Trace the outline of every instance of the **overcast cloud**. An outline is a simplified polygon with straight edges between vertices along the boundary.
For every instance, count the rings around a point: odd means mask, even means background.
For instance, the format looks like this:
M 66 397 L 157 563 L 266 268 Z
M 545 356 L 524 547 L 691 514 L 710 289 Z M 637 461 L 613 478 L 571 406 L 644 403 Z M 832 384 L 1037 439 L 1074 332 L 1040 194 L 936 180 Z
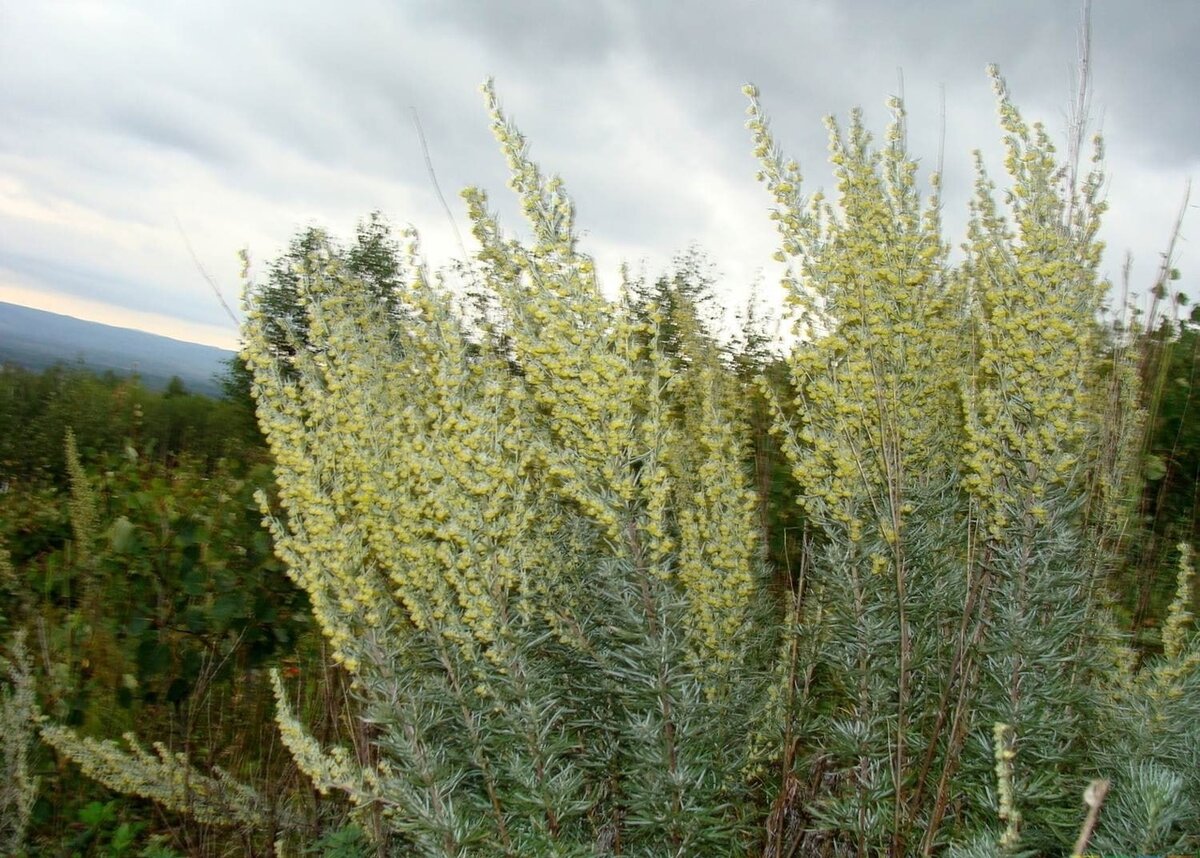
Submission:
M 379 208 L 398 226 L 416 224 L 434 265 L 459 253 L 425 169 L 411 111 L 420 115 L 440 182 L 465 233 L 466 223 L 455 192 L 470 183 L 486 187 L 510 228 L 521 229 L 476 87 L 491 75 L 543 167 L 564 176 L 607 283 L 623 258 L 653 275 L 693 242 L 704 248 L 722 275 L 721 290 L 730 305 L 742 303 L 756 277 L 769 295 L 777 287 L 767 195 L 756 184 L 740 86 L 750 80 L 760 87 L 782 145 L 801 162 L 811 187 L 829 184 L 822 116 L 862 105 L 876 130 L 887 120 L 883 102 L 904 83 L 914 151 L 932 166 L 939 147 L 939 104 L 944 90 L 947 221 L 957 242 L 971 179 L 971 149 L 999 153 L 994 106 L 984 68 L 998 62 L 1025 116 L 1063 132 L 1080 16 L 1075 0 L 928 0 L 924 3 L 613 0 L 516 2 L 184 0 L 0 0 L 0 299 L 231 347 L 237 334 L 199 272 L 187 244 L 234 304 L 240 289 L 236 251 L 247 246 L 260 262 L 275 256 L 299 228 L 315 223 L 347 236 L 359 218 Z M 1093 16 L 1094 107 L 1107 141 L 1110 203 L 1106 267 L 1115 277 L 1126 249 L 1135 255 L 1135 286 L 1148 286 L 1189 177 L 1199 173 L 1200 4 L 1190 0 L 1095 1 Z M 1194 237 L 1200 213 L 1192 210 L 1178 257 L 1187 291 L 1200 292 Z

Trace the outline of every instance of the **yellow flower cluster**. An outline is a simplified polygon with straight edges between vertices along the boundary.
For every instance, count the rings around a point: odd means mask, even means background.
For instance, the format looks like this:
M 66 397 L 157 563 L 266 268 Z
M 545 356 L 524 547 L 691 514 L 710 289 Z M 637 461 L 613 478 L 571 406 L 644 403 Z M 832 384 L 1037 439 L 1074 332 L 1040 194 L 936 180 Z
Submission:
M 75 538 L 74 550 L 81 564 L 86 566 L 92 556 L 95 540 L 98 535 L 98 526 L 99 516 L 96 498 L 80 459 L 74 433 L 68 429 L 65 440 L 65 459 L 70 479 L 71 495 L 69 506 L 70 517 Z
M 620 539 L 618 515 L 611 507 L 631 503 L 635 491 L 627 463 L 634 450 L 635 411 L 645 384 L 631 368 L 638 358 L 634 324 L 600 293 L 591 259 L 576 252 L 572 208 L 557 179 L 544 180 L 528 156 L 524 139 L 504 116 L 489 85 L 487 91 L 493 129 L 513 171 L 513 185 L 534 230 L 533 247 L 503 241 L 496 219 L 487 209 L 487 196 L 475 188 L 465 193 L 475 235 L 483 249 L 481 257 L 491 263 L 492 285 L 509 318 L 511 344 L 524 373 L 525 386 L 533 404 L 546 415 L 546 446 L 553 459 L 546 464 L 566 495 L 597 519 L 615 541 Z
M 801 504 L 815 523 L 856 543 L 867 538 L 894 551 L 904 547 L 905 510 L 915 487 L 952 480 L 960 470 L 987 539 L 1002 541 L 1034 527 L 1045 528 L 1062 505 L 1048 502 L 1053 493 L 1085 473 L 1086 439 L 1096 431 L 1094 314 L 1105 288 L 1097 276 L 1100 173 L 1093 169 L 1079 188 L 1068 188 L 1044 129 L 1025 126 L 997 75 L 996 87 L 1006 140 L 1014 229 L 999 212 L 980 159 L 965 262 L 951 271 L 940 233 L 937 177 L 932 198 L 923 208 L 915 187 L 916 163 L 905 153 L 904 111 L 897 99 L 890 103 L 894 118 L 880 150 L 873 150 L 859 112 L 853 113 L 847 134 L 828 121 L 840 205 L 800 196 L 798 168 L 782 160 L 752 87 L 749 123 L 762 166 L 760 176 L 776 200 L 775 218 L 790 268 L 785 282 L 797 307 L 797 345 L 790 359 L 796 399 L 776 408 L 776 422 L 801 490 Z M 882 553 L 874 550 L 870 564 L 877 573 L 887 567 Z M 1118 486 L 1100 487 L 1110 505 L 1118 500 Z M 1113 467 L 1094 478 L 1120 481 Z
M 678 416 L 668 422 L 659 457 L 669 483 L 678 532 L 678 546 L 674 571 L 688 598 L 692 624 L 690 630 L 698 660 L 716 673 L 732 667 L 738 651 L 731 645 L 743 637 L 756 584 L 754 572 L 760 561 L 757 497 L 749 487 L 741 466 L 743 435 L 737 395 L 714 350 L 680 320 L 686 352 L 693 360 L 672 378 L 669 387 L 673 399 L 680 404 Z M 657 535 L 652 528 L 663 526 L 654 522 L 648 526 L 652 537 Z
M 993 744 L 997 785 L 998 816 L 1005 824 L 1004 830 L 997 844 L 1004 850 L 1015 850 L 1020 842 L 1021 811 L 1016 807 L 1013 784 L 1014 764 L 1016 753 L 1013 746 L 1015 739 L 1012 727 L 1006 723 L 996 722 L 993 728 Z
M 544 182 L 527 153 L 524 140 L 503 115 L 489 85 L 487 92 L 494 130 L 514 174 L 513 184 L 534 227 L 535 244 L 529 249 L 501 241 L 499 229 L 479 190 L 466 194 L 477 237 L 497 279 L 494 285 L 511 322 L 511 343 L 544 434 L 540 451 L 556 492 L 594 521 L 610 544 L 623 547 L 633 563 L 646 565 L 649 573 L 677 580 L 688 595 L 699 658 L 731 659 L 731 642 L 742 628 L 753 587 L 752 570 L 758 561 L 752 497 L 740 468 L 740 424 L 727 395 L 718 391 L 716 366 L 695 374 L 700 381 L 684 390 L 671 384 L 672 371 L 657 350 L 656 330 L 640 331 L 634 320 L 600 293 L 591 260 L 575 251 L 572 210 L 556 178 Z M 666 404 L 674 397 L 693 405 L 692 419 L 679 426 Z M 652 343 L 647 355 L 639 344 L 638 334 L 648 334 Z
M 23 850 L 25 834 L 38 793 L 41 779 L 31 774 L 30 752 L 34 745 L 42 716 L 37 702 L 30 657 L 25 644 L 25 631 L 18 631 L 13 636 L 7 666 L 8 682 L 0 685 L 0 750 L 4 764 L 4 778 L 0 786 L 0 847 L 8 854 L 20 854 Z M 0 548 L 0 582 L 9 561 L 7 552 Z
M 1084 186 L 1085 199 L 1078 206 L 1060 186 L 1062 172 L 1044 128 L 1027 126 L 1009 100 L 1000 77 L 994 77 L 1007 149 L 1006 167 L 1013 181 L 1011 200 L 1013 228 L 997 210 L 993 197 L 994 188 L 977 157 L 978 178 L 969 229 L 968 256 L 960 272 L 973 311 L 975 364 L 964 395 L 967 426 L 965 487 L 976 501 L 987 538 L 998 541 L 1047 522 L 1046 498 L 1064 486 L 1077 483 L 1083 471 L 1084 440 L 1095 430 L 1090 386 L 1095 366 L 1094 318 L 1105 287 L 1095 273 L 1101 247 L 1093 240 L 1103 206 L 1093 198 L 1100 181 L 1096 172 Z
M 332 788 L 345 793 L 356 803 L 362 803 L 365 797 L 367 779 L 363 770 L 350 757 L 344 748 L 335 747 L 327 754 L 303 727 L 295 716 L 278 672 L 273 670 L 271 675 L 276 701 L 276 719 L 284 746 L 288 749 L 300 770 L 307 776 L 322 795 L 327 795 Z
M 1167 619 L 1163 631 L 1163 655 L 1168 660 L 1174 661 L 1180 659 L 1185 650 L 1185 639 L 1187 626 L 1191 623 L 1193 618 L 1187 607 L 1191 601 L 1191 582 L 1195 574 L 1193 563 L 1194 552 L 1188 544 L 1181 542 L 1178 546 L 1179 556 L 1176 595 L 1169 607 Z
M 938 195 L 923 206 L 915 186 L 916 164 L 904 151 L 904 112 L 898 101 L 891 102 L 894 119 L 881 152 L 873 151 L 859 112 L 853 113 L 846 136 L 831 119 L 827 121 L 840 201 L 837 210 L 818 195 L 809 203 L 799 195 L 799 171 L 782 160 L 752 93 L 751 120 L 764 180 L 777 198 L 776 218 L 785 257 L 793 260 L 786 283 L 799 310 L 796 333 L 801 341 L 788 358 L 797 395 L 791 407 L 777 407 L 776 422 L 802 493 L 800 501 L 816 525 L 856 543 L 869 531 L 894 550 L 902 540 L 907 493 L 926 481 L 944 477 L 958 412 L 957 390 L 962 356 L 960 297 L 945 271 L 946 248 L 941 239 Z M 870 564 L 877 573 L 889 564 L 879 553 Z
M 412 312 L 400 329 L 370 305 L 344 271 L 325 271 L 312 285 L 310 333 L 317 348 L 297 356 L 298 379 L 291 380 L 264 352 L 265 341 L 252 325 L 245 356 L 257 372 L 259 415 L 275 456 L 280 503 L 287 514 L 287 525 L 271 519 L 277 547 L 294 577 L 311 595 L 313 610 L 340 660 L 353 674 L 363 666 L 366 648 L 400 649 L 389 639 L 408 630 L 431 630 L 470 654 L 493 642 L 510 594 L 543 589 L 544 555 L 538 551 L 539 503 L 530 494 L 530 473 L 535 446 L 524 427 L 516 381 L 502 360 L 471 356 L 461 325 L 416 263 L 405 299 Z
M 86 775 L 99 781 L 112 790 L 151 799 L 174 811 L 188 814 L 202 822 L 220 825 L 243 825 L 262 830 L 271 823 L 267 802 L 251 788 L 238 782 L 222 769 L 214 768 L 212 776 L 193 768 L 182 753 L 172 752 L 159 742 L 155 744 L 153 754 L 139 745 L 133 733 L 124 735 L 130 750 L 124 750 L 115 742 L 78 736 L 74 731 L 57 725 L 42 728 L 42 738 L 54 748 L 78 764 Z
M 483 335 L 463 320 L 448 289 L 427 275 L 413 235 L 396 317 L 371 304 L 364 289 L 330 253 L 317 252 L 301 282 L 309 340 L 283 363 L 269 346 L 263 309 L 250 302 L 244 358 L 254 374 L 258 416 L 276 462 L 278 517 L 265 494 L 260 500 L 288 573 L 306 590 L 336 660 L 357 677 L 368 675 L 418 637 L 476 667 L 456 682 L 488 692 L 487 671 L 511 669 L 511 627 L 516 617 L 542 617 L 568 641 L 577 596 L 565 580 L 606 554 L 678 585 L 688 596 L 698 657 L 731 660 L 729 642 L 744 628 L 758 556 L 754 504 L 741 468 L 740 425 L 713 371 L 699 372 L 687 393 L 696 406 L 681 426 L 670 410 L 670 369 L 644 346 L 646 332 L 626 308 L 601 294 L 591 259 L 577 251 L 572 204 L 556 178 L 545 179 L 529 158 L 524 139 L 504 116 L 489 85 L 486 90 L 497 137 L 511 167 L 512 182 L 534 231 L 529 246 L 505 238 L 481 191 L 464 194 L 481 249 L 470 275 L 496 311 Z

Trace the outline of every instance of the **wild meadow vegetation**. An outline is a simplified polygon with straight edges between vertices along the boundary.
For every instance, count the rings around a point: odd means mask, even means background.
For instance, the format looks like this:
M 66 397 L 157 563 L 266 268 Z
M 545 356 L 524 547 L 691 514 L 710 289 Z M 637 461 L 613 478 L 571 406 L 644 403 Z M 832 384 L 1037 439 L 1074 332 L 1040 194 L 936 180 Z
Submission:
M 1166 262 L 1148 316 L 1108 309 L 1097 234 L 1104 209 L 1099 144 L 1089 162 L 1074 139 L 1061 156 L 1043 127 L 1024 120 L 995 76 L 1006 174 L 998 183 L 979 164 L 966 237 L 956 250 L 942 232 L 939 177 L 919 177 L 899 101 L 879 142 L 856 114 L 829 127 L 836 189 L 810 193 L 774 138 L 757 92 L 749 88 L 751 140 L 778 233 L 796 334 L 783 347 L 750 312 L 734 334 L 714 323 L 715 286 L 695 253 L 658 280 L 601 288 L 561 180 L 543 173 L 488 87 L 489 114 L 529 227 L 525 241 L 504 230 L 481 189 L 464 192 L 477 252 L 451 271 L 430 272 L 412 231 L 397 240 L 377 215 L 346 246 L 310 229 L 264 271 L 249 271 L 244 349 L 220 401 L 70 371 L 0 373 L 0 584 L 9 669 L 0 714 L 4 752 L 0 829 L 6 855 L 796 856 L 1136 854 L 1200 849 L 1200 638 L 1192 624 L 1198 459 L 1195 321 L 1182 320 Z

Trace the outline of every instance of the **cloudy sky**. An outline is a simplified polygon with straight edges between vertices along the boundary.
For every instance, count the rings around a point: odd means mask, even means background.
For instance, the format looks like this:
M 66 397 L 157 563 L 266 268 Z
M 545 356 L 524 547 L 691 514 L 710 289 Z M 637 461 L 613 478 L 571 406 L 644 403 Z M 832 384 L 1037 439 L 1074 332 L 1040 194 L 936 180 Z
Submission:
M 756 279 L 770 298 L 779 276 L 769 259 L 775 245 L 765 192 L 756 185 L 740 87 L 749 80 L 759 85 L 783 147 L 800 162 L 812 187 L 829 184 L 822 116 L 862 105 L 877 130 L 886 121 L 885 99 L 903 87 L 911 118 L 910 144 L 928 166 L 936 162 L 943 92 L 948 223 L 957 241 L 969 186 L 972 148 L 999 153 L 999 139 L 985 65 L 998 62 L 1025 116 L 1064 131 L 1080 14 L 1077 0 L 927 0 L 921 4 L 858 0 L 581 0 L 577 2 L 412 0 L 0 0 L 0 299 L 232 348 L 237 335 L 199 269 L 207 271 L 235 306 L 240 292 L 238 248 L 263 263 L 277 254 L 296 230 L 313 223 L 345 236 L 372 209 L 420 229 L 432 264 L 459 254 L 425 167 L 412 113 L 419 114 L 439 181 L 466 233 L 457 191 L 470 183 L 487 188 L 509 226 L 520 229 L 477 86 L 490 75 L 544 168 L 562 174 L 576 201 L 587 244 L 610 284 L 623 258 L 653 275 L 693 242 L 704 248 L 722 276 L 720 288 L 730 306 L 742 303 Z M 1093 14 L 1094 106 L 1109 152 L 1108 270 L 1116 276 L 1126 249 L 1135 256 L 1134 285 L 1147 288 L 1190 177 L 1200 175 L 1200 2 L 1193 0 L 1095 0 Z M 1184 288 L 1200 293 L 1200 188 L 1179 246 Z

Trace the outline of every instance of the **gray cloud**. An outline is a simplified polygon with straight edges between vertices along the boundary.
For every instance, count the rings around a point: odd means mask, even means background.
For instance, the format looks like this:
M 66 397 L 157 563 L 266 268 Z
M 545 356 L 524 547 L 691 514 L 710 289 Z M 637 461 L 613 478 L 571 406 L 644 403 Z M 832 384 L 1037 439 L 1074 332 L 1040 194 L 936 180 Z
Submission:
M 833 2 L 696 2 L 677 4 L 617 0 L 580 4 L 355 0 L 341 4 L 261 2 L 79 2 L 0 5 L 0 266 L 49 291 L 216 324 L 222 313 L 195 270 L 174 225 L 178 216 L 204 263 L 231 292 L 236 282 L 235 248 L 249 244 L 260 259 L 282 249 L 295 228 L 314 221 L 348 233 L 356 218 L 375 208 L 423 228 L 432 257 L 457 252 L 427 176 L 410 111 L 419 113 L 443 189 L 450 195 L 468 183 L 488 187 L 508 226 L 520 227 L 476 88 L 490 74 L 546 167 L 563 174 L 578 203 L 582 227 L 610 272 L 622 255 L 658 266 L 696 240 L 726 274 L 732 301 L 765 262 L 774 244 L 743 123 L 742 82 L 759 84 L 781 142 L 803 165 L 811 183 L 829 185 L 822 115 L 862 104 L 872 126 L 882 131 L 885 96 L 897 91 L 902 69 L 914 148 L 931 167 L 939 145 L 939 99 L 944 90 L 948 223 L 954 228 L 970 185 L 970 149 L 1000 149 L 984 64 L 999 62 L 1022 109 L 1057 132 L 1063 128 L 1079 12 L 1075 2 Z M 1113 208 L 1105 237 L 1153 265 L 1187 176 L 1200 165 L 1200 119 L 1190 92 L 1199 76 L 1200 3 L 1160 0 L 1154 4 L 1097 3 L 1094 15 L 1095 104 L 1109 142 Z

